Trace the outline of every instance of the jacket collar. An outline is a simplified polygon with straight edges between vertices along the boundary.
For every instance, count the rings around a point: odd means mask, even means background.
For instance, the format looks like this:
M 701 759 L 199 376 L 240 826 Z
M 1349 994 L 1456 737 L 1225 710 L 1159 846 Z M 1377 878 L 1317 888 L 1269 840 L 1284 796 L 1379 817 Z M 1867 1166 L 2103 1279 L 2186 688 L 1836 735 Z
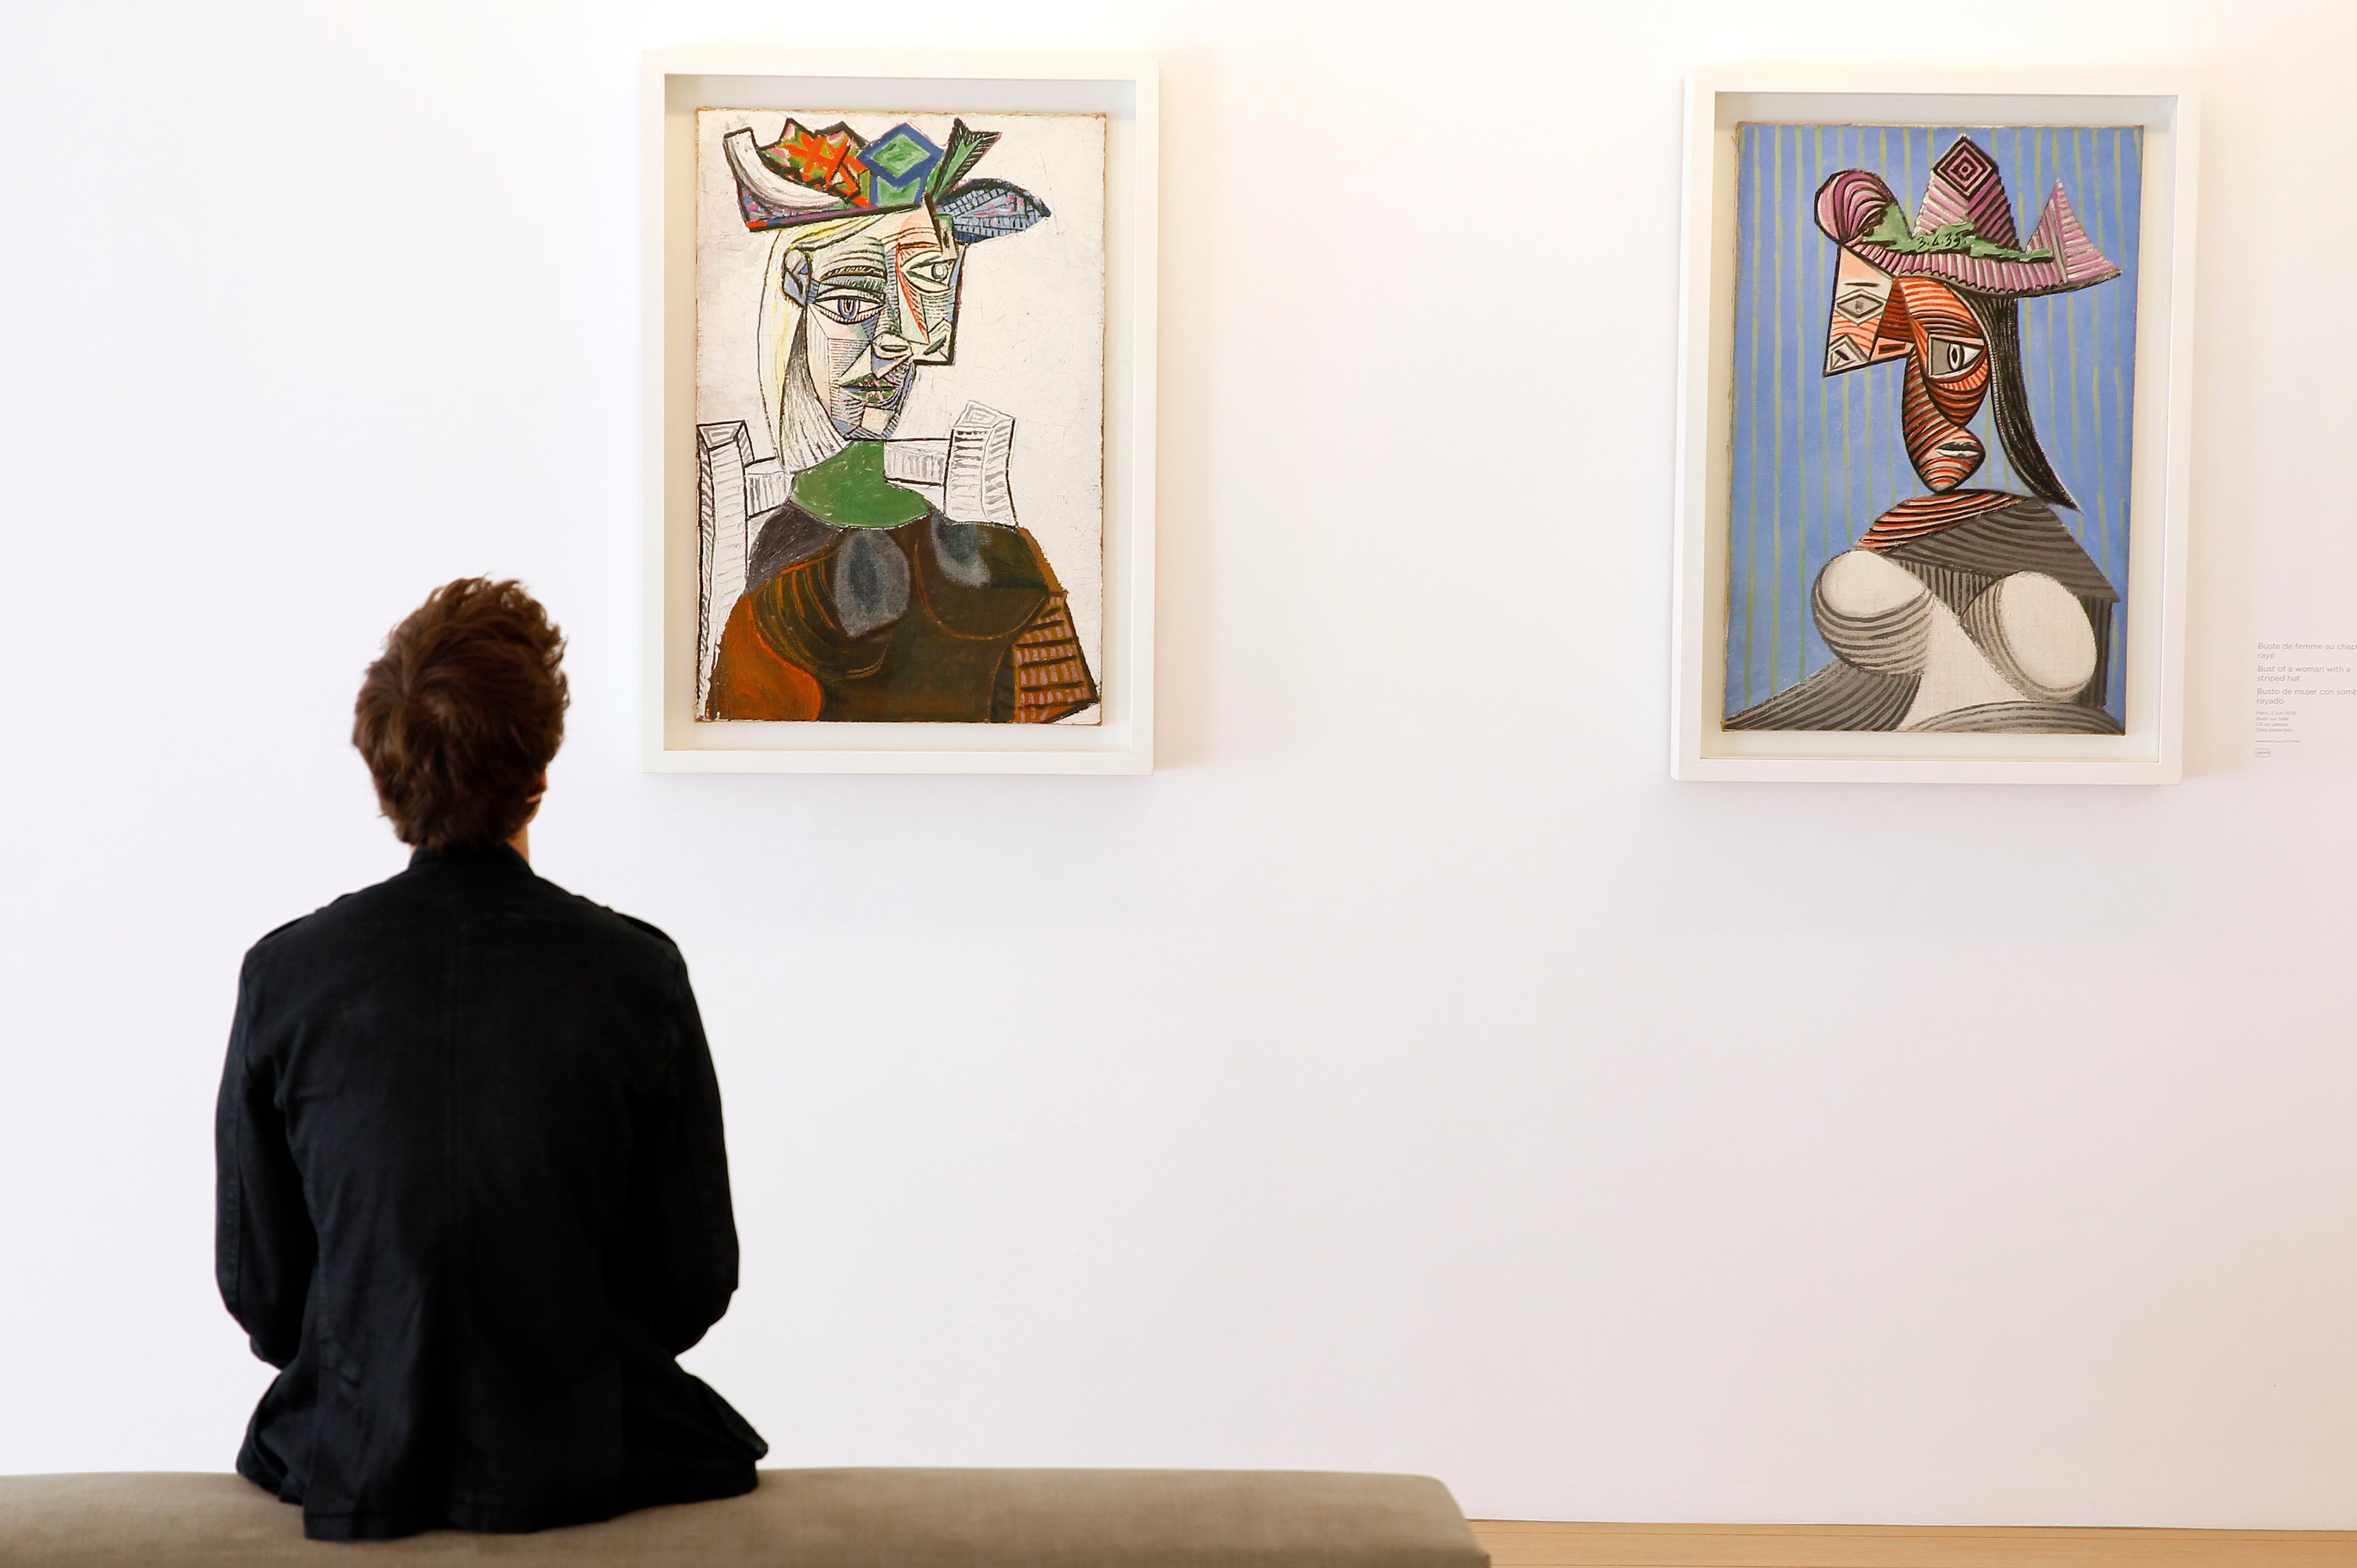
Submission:
M 412 870 L 429 865 L 475 865 L 497 866 L 512 869 L 529 870 L 528 862 L 505 842 L 480 845 L 456 846 L 439 850 L 422 848 L 414 850 L 409 865 Z

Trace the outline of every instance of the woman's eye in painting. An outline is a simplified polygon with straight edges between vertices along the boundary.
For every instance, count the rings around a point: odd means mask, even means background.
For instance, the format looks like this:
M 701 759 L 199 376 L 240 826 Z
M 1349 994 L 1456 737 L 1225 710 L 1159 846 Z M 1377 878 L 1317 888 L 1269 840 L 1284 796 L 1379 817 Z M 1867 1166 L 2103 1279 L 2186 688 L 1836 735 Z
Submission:
M 1972 341 L 1934 336 L 1928 340 L 1928 372 L 1937 378 L 1949 378 L 1964 373 L 1978 360 L 1984 351 L 1983 345 Z
M 901 273 L 917 286 L 927 291 L 938 291 L 947 287 L 955 269 L 954 257 L 941 255 L 902 263 Z
M 846 290 L 839 290 L 819 295 L 814 302 L 817 309 L 833 319 L 848 324 L 865 321 L 874 317 L 880 309 L 880 302 L 870 295 Z

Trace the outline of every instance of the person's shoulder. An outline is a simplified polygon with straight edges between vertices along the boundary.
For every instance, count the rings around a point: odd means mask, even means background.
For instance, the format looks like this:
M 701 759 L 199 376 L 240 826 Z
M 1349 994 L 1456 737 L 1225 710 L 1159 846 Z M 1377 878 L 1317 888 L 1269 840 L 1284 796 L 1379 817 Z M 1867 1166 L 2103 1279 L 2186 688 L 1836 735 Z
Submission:
M 268 931 L 249 948 L 247 956 L 249 960 L 263 954 L 272 949 L 282 939 L 313 918 L 314 915 L 305 915 L 286 921 Z
M 248 967 L 291 951 L 298 952 L 313 940 L 324 937 L 353 917 L 363 913 L 371 900 L 385 885 L 380 884 L 342 895 L 309 913 L 286 921 L 266 932 L 250 947 L 244 959 Z
M 677 943 L 662 929 L 651 922 L 577 896 L 574 896 L 581 905 L 619 928 L 628 940 L 666 958 L 678 959 L 680 952 Z
M 674 954 L 680 951 L 676 943 L 664 930 L 650 922 L 626 913 L 597 906 L 641 935 L 651 939 L 665 950 Z
M 399 918 L 390 907 L 395 900 L 396 877 L 342 895 L 309 913 L 286 921 L 266 932 L 248 949 L 240 965 L 240 984 L 253 996 L 273 996 L 278 1005 L 287 1005 L 349 973 L 352 962 L 379 945 L 388 923 Z
M 632 950 L 666 962 L 680 962 L 680 950 L 675 941 L 658 926 L 564 888 L 543 878 L 540 886 L 555 897 L 567 918 L 587 930 L 597 933 L 622 949 Z

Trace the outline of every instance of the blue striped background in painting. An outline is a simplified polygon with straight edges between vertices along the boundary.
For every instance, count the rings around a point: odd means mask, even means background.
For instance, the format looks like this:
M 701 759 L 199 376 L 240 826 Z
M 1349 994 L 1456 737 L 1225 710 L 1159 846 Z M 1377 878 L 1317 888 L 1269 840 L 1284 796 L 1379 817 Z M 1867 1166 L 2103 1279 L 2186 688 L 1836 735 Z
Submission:
M 1733 469 L 1726 711 L 1732 714 L 1798 682 L 1831 660 L 1806 607 L 1815 575 L 1897 500 L 1926 491 L 1908 461 L 1899 423 L 1902 367 L 1897 361 L 1827 379 L 1821 373 L 1837 248 L 1814 225 L 1814 192 L 1839 170 L 1861 166 L 1880 176 L 1913 215 L 1924 192 L 1932 163 L 1961 135 L 1970 134 L 1997 160 L 2025 245 L 2058 178 L 2091 239 L 2125 275 L 2088 289 L 2019 304 L 2024 372 L 2037 431 L 2051 464 L 2081 510 L 2055 509 L 2125 599 L 2141 149 L 2140 129 L 1743 125 L 1739 150 Z M 1967 487 L 2027 491 L 2012 472 L 1985 407 L 1972 425 L 1989 454 Z M 2115 612 L 2106 707 L 2123 715 L 2125 603 Z

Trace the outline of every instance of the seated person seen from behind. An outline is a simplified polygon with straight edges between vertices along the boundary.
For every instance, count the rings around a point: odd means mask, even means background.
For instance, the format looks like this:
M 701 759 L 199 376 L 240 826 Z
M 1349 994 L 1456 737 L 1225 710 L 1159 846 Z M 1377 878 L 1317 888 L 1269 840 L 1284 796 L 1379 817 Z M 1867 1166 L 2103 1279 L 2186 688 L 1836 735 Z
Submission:
M 333 1540 L 390 1538 L 435 1528 L 519 1532 L 751 1490 L 766 1444 L 725 1400 L 674 1361 L 722 1316 L 737 1282 L 737 1258 L 716 1081 L 681 953 L 660 930 L 564 891 L 531 870 L 527 832 L 561 736 L 567 695 L 559 633 L 516 583 L 451 582 L 393 630 L 361 687 L 353 733 L 396 834 L 414 850 L 406 871 L 270 933 L 246 955 L 218 1109 L 217 1275 L 226 1303 L 261 1358 L 282 1369 L 253 1414 L 236 1469 L 301 1509 L 307 1536 Z

